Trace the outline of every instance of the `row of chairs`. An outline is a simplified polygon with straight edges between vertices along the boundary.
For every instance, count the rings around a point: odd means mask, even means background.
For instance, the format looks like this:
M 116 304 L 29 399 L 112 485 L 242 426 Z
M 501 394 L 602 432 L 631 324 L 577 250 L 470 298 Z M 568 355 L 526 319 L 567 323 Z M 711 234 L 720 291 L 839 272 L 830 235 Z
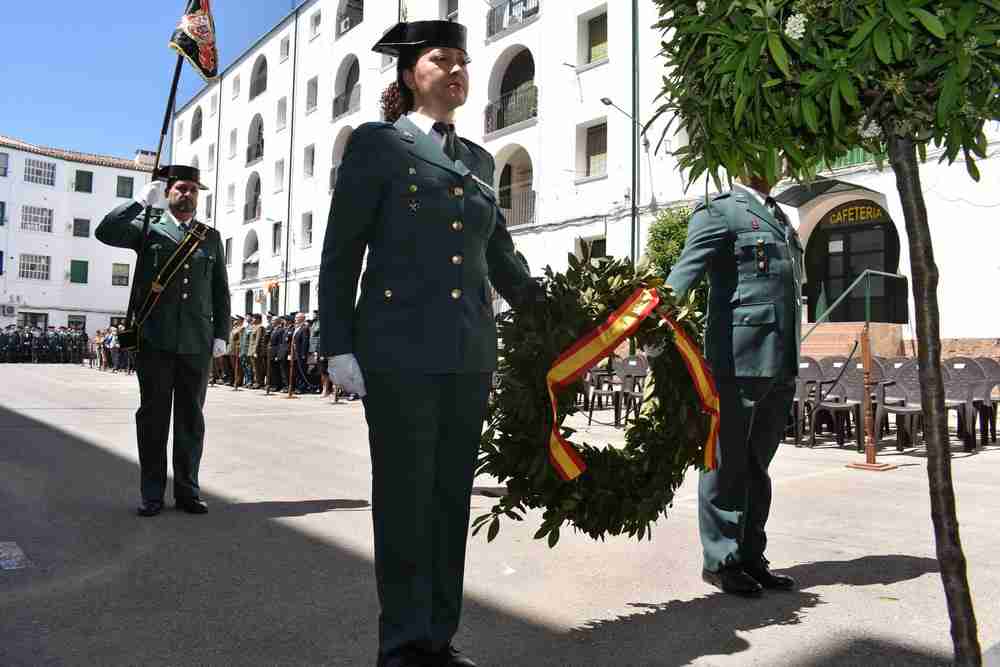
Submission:
M 809 445 L 814 446 L 820 420 L 825 416 L 833 425 L 838 444 L 843 445 L 848 434 L 853 431 L 858 451 L 863 450 L 864 369 L 859 360 L 842 357 L 828 357 L 820 360 L 802 357 L 792 414 L 795 443 L 800 446 L 805 425 L 809 428 Z M 957 412 L 957 435 L 963 439 L 967 450 L 975 449 L 977 415 L 983 446 L 989 441 L 996 442 L 998 399 L 993 397 L 994 388 L 1000 388 L 1000 363 L 991 358 L 952 357 L 942 362 L 946 410 Z M 897 449 L 903 449 L 907 442 L 916 442 L 923 415 L 919 365 L 916 360 L 903 357 L 891 359 L 877 357 L 873 359 L 871 372 L 873 417 L 878 439 L 888 431 L 888 415 L 895 415 Z
M 635 418 L 639 413 L 641 408 L 645 383 L 649 371 L 648 360 L 644 355 L 634 355 L 625 357 L 613 356 L 588 372 L 585 378 L 583 391 L 577 398 L 588 412 L 588 426 L 592 424 L 595 406 L 601 408 L 609 403 L 614 409 L 614 427 L 620 427 L 627 423 L 630 414 Z

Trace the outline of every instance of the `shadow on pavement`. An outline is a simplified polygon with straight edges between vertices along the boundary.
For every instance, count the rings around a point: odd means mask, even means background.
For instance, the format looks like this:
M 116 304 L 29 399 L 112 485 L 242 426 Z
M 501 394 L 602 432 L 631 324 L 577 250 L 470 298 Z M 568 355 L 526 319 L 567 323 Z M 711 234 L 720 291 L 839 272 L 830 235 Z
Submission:
M 0 407 L 0 541 L 16 541 L 34 564 L 30 569 L 0 572 L 0 664 L 9 667 L 28 665 L 339 665 L 356 667 L 374 664 L 377 608 L 371 555 L 316 538 L 273 518 L 325 513 L 329 522 L 357 520 L 337 510 L 367 510 L 364 500 L 235 503 L 204 493 L 213 510 L 202 518 L 171 511 L 150 520 L 134 516 L 138 466 L 75 435 Z M 768 626 L 794 624 L 823 601 L 818 593 L 798 591 L 750 602 L 717 593 L 689 600 L 634 604 L 637 613 L 564 631 L 499 608 L 480 598 L 467 598 L 464 624 L 456 643 L 485 667 L 561 667 L 682 665 L 701 656 L 740 653 L 750 646 L 738 633 Z M 798 566 L 789 570 L 809 587 L 838 582 L 860 585 L 898 581 L 934 571 L 934 561 L 904 556 L 882 556 Z M 850 646 L 811 665 L 860 664 L 855 656 L 883 650 L 859 628 L 856 650 Z M 937 664 L 934 656 L 912 655 L 906 664 Z M 884 650 L 907 651 L 893 645 Z

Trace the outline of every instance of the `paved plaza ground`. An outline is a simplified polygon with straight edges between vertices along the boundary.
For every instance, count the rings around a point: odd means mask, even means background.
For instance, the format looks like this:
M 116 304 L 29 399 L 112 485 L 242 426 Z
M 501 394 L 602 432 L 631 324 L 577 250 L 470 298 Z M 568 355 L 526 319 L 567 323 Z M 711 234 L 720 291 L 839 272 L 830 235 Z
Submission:
M 0 540 L 9 556 L 0 560 L 0 665 L 373 665 L 375 655 L 377 603 L 373 576 L 367 432 L 360 403 L 332 404 L 313 395 L 290 401 L 249 391 L 209 388 L 202 486 L 212 511 L 203 518 L 169 510 L 151 520 L 134 516 L 138 478 L 134 423 L 138 392 L 135 378 L 70 366 L 0 365 Z M 469 540 L 464 623 L 455 643 L 486 667 L 744 665 L 945 665 L 950 654 L 949 624 L 934 549 L 923 451 L 886 449 L 879 459 L 900 466 L 892 472 L 870 473 L 844 468 L 862 456 L 828 443 L 813 449 L 782 446 L 772 467 L 775 500 L 769 527 L 772 566 L 799 579 L 801 590 L 746 601 L 721 594 L 701 583 L 694 473 L 681 489 L 670 515 L 655 525 L 651 542 L 612 538 L 603 544 L 565 529 L 555 550 L 531 539 L 541 520 L 535 512 L 522 524 L 505 524 L 496 541 Z M 984 650 L 1000 642 L 1000 530 L 1000 446 L 964 455 L 957 444 L 953 467 L 963 539 Z M 496 479 L 478 479 L 472 516 L 489 509 Z M 587 441 L 603 443 L 621 432 L 595 425 Z

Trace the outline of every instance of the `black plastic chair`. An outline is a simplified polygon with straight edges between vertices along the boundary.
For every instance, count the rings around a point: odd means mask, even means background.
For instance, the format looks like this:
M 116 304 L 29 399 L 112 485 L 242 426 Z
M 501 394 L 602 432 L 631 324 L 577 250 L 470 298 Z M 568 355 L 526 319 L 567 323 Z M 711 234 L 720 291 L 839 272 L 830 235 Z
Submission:
M 987 378 L 987 386 L 983 396 L 984 405 L 988 407 L 988 427 L 991 441 L 996 444 L 996 431 L 998 412 L 998 406 L 1000 406 L 1000 399 L 993 396 L 994 389 L 1000 389 L 1000 362 L 992 358 L 986 357 L 978 357 L 975 360 L 983 370 Z M 985 427 L 983 430 L 985 435 Z
M 915 446 L 918 442 L 917 433 L 922 423 L 923 412 L 919 371 L 919 366 L 916 360 L 910 360 L 897 370 L 893 385 L 889 391 L 892 395 L 888 397 L 880 391 L 877 396 L 876 417 L 877 423 L 890 414 L 897 415 L 897 427 L 896 438 L 898 451 L 904 448 L 904 436 Z M 966 401 L 953 399 L 947 396 L 947 388 L 951 382 L 947 366 L 942 364 L 942 374 L 946 389 L 945 412 L 955 410 L 958 415 L 960 428 L 963 416 L 967 409 Z M 903 398 L 902 404 L 892 400 Z
M 615 426 L 619 426 L 619 387 L 614 383 L 615 378 L 613 372 L 605 368 L 594 367 L 586 376 L 586 385 L 588 409 L 588 427 L 592 424 L 595 405 L 603 407 L 604 399 L 609 399 L 615 409 Z
M 992 387 L 983 368 L 973 358 L 957 356 L 947 359 L 941 364 L 947 368 L 949 380 L 946 386 L 946 398 L 963 401 L 966 405 L 964 424 L 962 431 L 968 449 L 974 449 L 976 445 L 976 417 L 979 412 L 982 434 L 982 446 L 987 444 L 987 427 L 986 422 L 989 416 L 987 405 L 991 403 L 988 399 L 984 402 L 983 398 L 990 392 Z
M 801 446 L 803 430 L 805 423 L 812 423 L 811 417 L 817 393 L 833 383 L 833 380 L 826 380 L 819 362 L 812 357 L 800 356 L 799 371 L 796 381 L 796 390 L 791 409 L 792 413 L 794 442 L 796 446 Z
M 645 381 L 648 374 L 648 362 L 643 356 L 636 355 L 614 361 L 615 374 L 621 381 L 620 400 L 623 411 L 621 423 L 627 424 L 630 411 L 633 415 L 634 420 L 638 415 L 643 401 Z

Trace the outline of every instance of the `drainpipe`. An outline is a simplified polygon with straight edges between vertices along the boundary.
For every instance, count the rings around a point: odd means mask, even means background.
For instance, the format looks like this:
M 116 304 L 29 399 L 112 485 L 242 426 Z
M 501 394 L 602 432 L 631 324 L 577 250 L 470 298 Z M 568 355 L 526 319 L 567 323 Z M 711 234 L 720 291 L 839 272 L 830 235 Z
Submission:
M 288 280 L 290 267 L 292 199 L 293 191 L 294 141 L 296 123 L 295 119 L 297 79 L 298 32 L 299 9 L 296 9 L 294 17 L 294 47 L 292 71 L 292 90 L 289 114 L 290 122 L 289 134 L 290 136 L 288 158 L 287 207 L 285 243 L 285 264 L 284 279 L 283 314 L 288 314 Z

